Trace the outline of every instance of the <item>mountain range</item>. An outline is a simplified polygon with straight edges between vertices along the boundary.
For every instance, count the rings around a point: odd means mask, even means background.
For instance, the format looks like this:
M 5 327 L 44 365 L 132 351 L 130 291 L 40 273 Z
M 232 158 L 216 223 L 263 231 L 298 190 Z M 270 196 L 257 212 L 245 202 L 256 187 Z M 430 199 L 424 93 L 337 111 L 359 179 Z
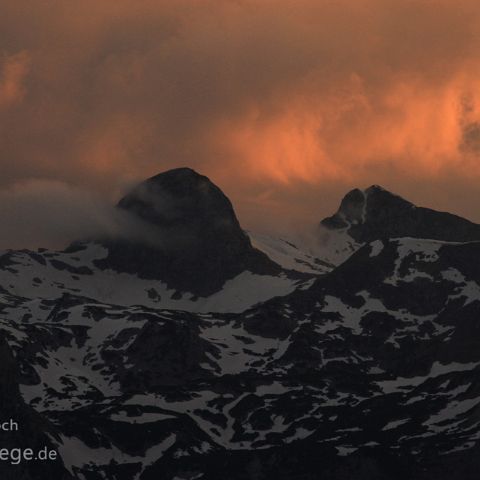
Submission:
M 59 453 L 55 461 L 30 461 L 18 465 L 0 464 L 1 478 L 33 480 L 152 480 L 318 480 L 390 480 L 477 479 L 480 461 L 480 226 L 458 216 L 420 207 L 376 185 L 347 193 L 335 214 L 319 222 L 312 243 L 243 231 L 227 196 L 207 178 L 185 167 L 148 178 L 119 201 L 117 210 L 132 220 L 124 235 L 77 240 L 61 252 L 44 249 L 0 251 L 0 408 L 4 418 L 17 418 L 22 428 L 14 434 L 1 433 L 3 444 L 10 449 L 47 445 Z

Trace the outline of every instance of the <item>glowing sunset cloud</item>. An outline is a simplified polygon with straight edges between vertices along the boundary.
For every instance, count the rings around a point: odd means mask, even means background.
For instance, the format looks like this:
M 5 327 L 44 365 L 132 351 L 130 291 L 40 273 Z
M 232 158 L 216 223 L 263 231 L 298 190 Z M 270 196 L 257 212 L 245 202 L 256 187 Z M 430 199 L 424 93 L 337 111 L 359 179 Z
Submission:
M 480 6 L 477 1 L 382 0 L 336 1 L 299 0 L 175 1 L 101 0 L 32 2 L 4 0 L 0 20 L 0 153 L 3 187 L 28 178 L 43 178 L 104 191 L 115 197 L 124 184 L 178 165 L 188 165 L 209 175 L 232 197 L 245 221 L 256 221 L 252 201 L 275 213 L 316 219 L 329 212 L 342 193 L 352 186 L 380 183 L 420 203 L 455 211 L 480 220 L 480 212 L 471 206 L 480 200 L 475 182 L 479 181 L 480 129 Z

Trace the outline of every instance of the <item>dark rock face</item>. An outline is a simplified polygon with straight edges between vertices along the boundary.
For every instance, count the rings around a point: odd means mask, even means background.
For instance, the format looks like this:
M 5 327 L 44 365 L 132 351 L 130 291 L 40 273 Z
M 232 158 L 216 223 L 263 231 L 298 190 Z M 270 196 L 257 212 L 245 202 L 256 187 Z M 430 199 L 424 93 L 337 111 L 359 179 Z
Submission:
M 185 315 L 184 320 L 179 316 L 172 321 L 161 321 L 157 318 L 147 322 L 137 336 L 134 342 L 125 350 L 124 359 L 130 366 L 119 378 L 126 392 L 152 391 L 171 386 L 178 387 L 195 380 L 208 379 L 212 376 L 200 368 L 198 364 L 209 361 L 205 355 L 210 345 L 199 337 L 199 328 L 194 316 Z M 106 357 L 108 362 L 112 357 Z M 176 348 L 171 348 L 173 344 Z
M 231 248 L 246 249 L 249 245 L 248 238 L 241 229 L 230 202 L 220 189 L 207 178 L 188 168 L 181 168 L 162 173 L 146 180 L 136 187 L 117 203 L 119 207 L 132 213 L 151 224 L 164 228 L 171 228 L 183 232 L 187 235 L 196 235 L 201 242 L 220 240 L 227 240 L 234 243 Z
M 111 255 L 105 261 L 97 262 L 100 266 L 131 273 L 136 273 L 145 278 L 163 279 L 172 288 L 204 296 L 219 290 L 226 281 L 246 270 L 261 274 L 277 274 L 282 270 L 265 255 L 253 248 L 248 237 L 241 228 L 228 198 L 207 178 L 188 168 L 180 168 L 154 176 L 136 187 L 118 203 L 118 207 L 154 228 L 148 233 L 152 236 L 145 243 L 118 240 L 106 242 Z
M 346 229 L 352 238 L 361 243 L 383 238 L 408 237 L 464 242 L 476 240 L 480 240 L 480 226 L 460 217 L 448 213 L 435 211 L 427 208 L 418 207 L 404 199 L 385 190 L 381 187 L 374 185 L 363 191 L 356 189 L 348 193 L 341 202 L 341 206 L 336 214 L 323 220 L 320 224 L 330 229 Z

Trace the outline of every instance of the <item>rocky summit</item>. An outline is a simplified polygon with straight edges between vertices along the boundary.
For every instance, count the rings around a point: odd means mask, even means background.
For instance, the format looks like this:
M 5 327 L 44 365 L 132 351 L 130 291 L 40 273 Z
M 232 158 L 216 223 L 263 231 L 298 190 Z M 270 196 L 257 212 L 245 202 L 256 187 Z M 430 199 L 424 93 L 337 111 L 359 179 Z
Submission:
M 343 198 L 339 210 L 334 215 L 323 220 L 320 224 L 329 229 L 344 230 L 357 242 L 368 242 L 380 238 L 407 237 L 435 239 L 439 240 L 465 242 L 475 240 L 480 240 L 480 226 L 455 215 L 417 206 L 377 185 L 373 185 L 365 190 L 355 189 L 351 191 Z
M 226 196 L 206 178 L 189 169 L 177 169 L 148 179 L 119 201 L 118 208 L 140 222 L 148 238 L 108 238 L 76 243 L 63 251 L 7 251 L 0 253 L 0 398 L 3 415 L 18 418 L 22 428 L 16 435 L 2 434 L 9 447 L 46 445 L 59 453 L 55 463 L 0 464 L 1 477 L 34 480 L 159 480 L 475 480 L 480 468 L 480 226 L 450 214 L 419 207 L 377 186 L 347 193 L 337 213 L 321 222 L 316 247 L 243 231 Z
M 229 199 L 207 178 L 188 168 L 179 168 L 149 178 L 136 187 L 118 202 L 118 208 L 146 223 L 145 238 L 136 241 L 114 239 L 104 243 L 109 252 L 106 258 L 98 262 L 98 266 L 111 268 L 116 271 L 137 274 L 143 278 L 162 279 L 172 288 L 178 291 L 187 290 L 199 296 L 206 296 L 219 290 L 226 281 L 247 270 L 253 273 L 266 274 L 279 274 L 280 268 L 261 252 L 253 248 L 249 238 L 241 228 Z

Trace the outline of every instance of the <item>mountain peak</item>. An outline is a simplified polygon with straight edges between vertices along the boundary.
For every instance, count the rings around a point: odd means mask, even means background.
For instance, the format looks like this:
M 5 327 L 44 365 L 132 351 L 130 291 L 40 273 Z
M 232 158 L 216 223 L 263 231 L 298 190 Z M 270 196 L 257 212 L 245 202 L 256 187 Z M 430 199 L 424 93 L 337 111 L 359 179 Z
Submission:
M 182 167 L 163 172 L 155 175 L 143 181 L 140 185 L 153 185 L 160 186 L 173 194 L 184 195 L 193 194 L 196 190 L 211 186 L 214 186 L 208 177 L 200 174 L 193 169 L 186 167 Z
M 390 216 L 395 215 L 399 211 L 412 208 L 412 204 L 401 197 L 387 190 L 381 186 L 374 184 L 364 190 L 356 188 L 348 192 L 342 200 L 339 209 L 336 214 L 322 221 L 323 225 L 329 228 L 346 228 L 353 225 L 358 225 L 366 223 L 368 214 L 373 212 L 375 216 Z
M 364 193 L 370 203 L 376 199 L 380 199 L 383 203 L 383 208 L 391 207 L 398 207 L 401 205 L 405 206 L 407 205 L 410 207 L 414 205 L 399 195 L 392 192 L 379 185 L 374 184 L 364 190 Z
M 240 228 L 231 204 L 223 192 L 206 177 L 189 168 L 178 168 L 154 176 L 142 182 L 119 201 L 118 207 L 131 213 L 145 221 L 160 227 L 187 226 L 191 230 L 195 225 L 204 230 L 206 225 L 213 221 L 219 228 L 227 226 L 234 228 Z
M 354 189 L 347 193 L 343 199 L 337 212 L 321 221 L 321 225 L 330 230 L 344 230 L 357 242 L 362 243 L 388 237 L 409 237 L 463 242 L 480 239 L 480 226 L 454 215 L 417 206 L 400 196 L 393 193 L 378 185 L 374 184 L 364 190 Z
M 366 189 L 365 188 L 365 193 L 366 193 L 385 192 L 390 193 L 392 192 L 388 192 L 388 190 L 381 186 L 377 184 L 374 184 L 372 185 Z
M 187 291 L 203 296 L 219 290 L 226 281 L 246 270 L 259 273 L 278 272 L 280 268 L 252 246 L 249 238 L 242 229 L 229 199 L 210 179 L 189 168 L 177 168 L 154 176 L 140 183 L 119 201 L 118 208 L 154 227 L 157 240 L 155 245 L 139 245 L 128 241 L 114 240 L 108 246 L 109 256 L 103 263 L 114 270 L 135 273 L 144 278 L 162 278 L 170 287 L 183 291 Z

